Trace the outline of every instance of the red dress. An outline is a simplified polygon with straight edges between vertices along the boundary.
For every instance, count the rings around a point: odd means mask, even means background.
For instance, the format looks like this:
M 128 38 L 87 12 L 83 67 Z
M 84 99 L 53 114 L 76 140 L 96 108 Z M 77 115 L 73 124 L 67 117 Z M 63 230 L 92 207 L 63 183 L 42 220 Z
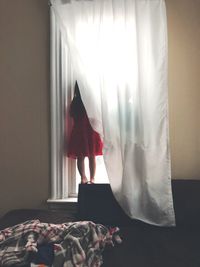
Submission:
M 93 130 L 89 121 L 85 108 L 84 107 L 81 113 L 82 114 L 76 114 L 76 116 L 72 115 L 74 123 L 71 134 L 68 144 L 67 152 L 67 156 L 71 158 L 84 157 L 88 157 L 93 156 L 102 155 L 102 152 L 103 144 L 101 140 L 100 136 L 97 132 Z

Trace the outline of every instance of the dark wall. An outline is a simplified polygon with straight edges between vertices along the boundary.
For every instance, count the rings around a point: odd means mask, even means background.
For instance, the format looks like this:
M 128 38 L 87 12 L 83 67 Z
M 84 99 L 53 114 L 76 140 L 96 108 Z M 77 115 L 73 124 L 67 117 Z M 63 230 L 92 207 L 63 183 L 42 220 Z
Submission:
M 49 154 L 50 150 L 49 145 L 49 72 L 49 9 L 47 0 L 0 0 L 0 214 L 10 209 L 22 207 L 44 207 L 48 197 L 49 185 Z

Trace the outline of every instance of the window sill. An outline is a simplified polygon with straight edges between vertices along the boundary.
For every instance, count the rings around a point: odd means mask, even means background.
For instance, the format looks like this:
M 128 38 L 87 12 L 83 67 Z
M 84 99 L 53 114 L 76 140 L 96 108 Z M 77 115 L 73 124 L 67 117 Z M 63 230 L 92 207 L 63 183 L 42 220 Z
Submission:
M 70 198 L 60 199 L 48 199 L 47 201 L 48 209 L 52 210 L 53 211 L 63 211 L 71 217 L 76 217 L 77 213 L 78 205 L 78 201 L 77 197 L 68 197 Z
M 47 203 L 52 203 L 50 204 L 56 203 L 54 204 L 65 203 L 77 203 L 78 201 L 77 197 L 68 197 L 70 198 L 60 199 L 49 199 L 48 198 Z

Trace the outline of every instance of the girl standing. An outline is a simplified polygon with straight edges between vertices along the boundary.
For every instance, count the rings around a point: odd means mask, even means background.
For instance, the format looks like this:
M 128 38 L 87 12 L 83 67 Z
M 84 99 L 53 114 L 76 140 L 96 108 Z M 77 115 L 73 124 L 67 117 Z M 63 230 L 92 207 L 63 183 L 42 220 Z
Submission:
M 71 134 L 68 145 L 67 153 L 67 157 L 77 159 L 77 167 L 81 177 L 81 183 L 85 184 L 88 183 L 88 180 L 85 173 L 85 157 L 88 157 L 89 161 L 90 183 L 93 184 L 95 175 L 96 167 L 96 155 L 102 155 L 103 144 L 99 135 L 97 132 L 93 130 L 90 123 L 84 106 L 81 97 L 77 82 L 76 81 L 75 87 L 74 96 L 70 106 L 70 115 L 73 119 L 73 126 Z

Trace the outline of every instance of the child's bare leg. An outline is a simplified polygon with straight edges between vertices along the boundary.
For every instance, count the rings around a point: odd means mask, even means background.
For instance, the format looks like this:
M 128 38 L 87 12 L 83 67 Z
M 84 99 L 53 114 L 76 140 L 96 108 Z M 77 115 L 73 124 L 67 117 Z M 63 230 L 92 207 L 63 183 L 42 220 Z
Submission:
M 89 157 L 89 163 L 90 177 L 90 182 L 93 183 L 94 183 L 94 179 L 96 171 L 96 160 L 95 156 L 91 156 L 93 157 Z
M 77 166 L 79 173 L 81 177 L 81 183 L 83 183 L 83 184 L 88 182 L 87 179 L 85 172 L 85 166 L 84 159 L 86 158 L 82 157 L 78 157 L 77 160 Z

